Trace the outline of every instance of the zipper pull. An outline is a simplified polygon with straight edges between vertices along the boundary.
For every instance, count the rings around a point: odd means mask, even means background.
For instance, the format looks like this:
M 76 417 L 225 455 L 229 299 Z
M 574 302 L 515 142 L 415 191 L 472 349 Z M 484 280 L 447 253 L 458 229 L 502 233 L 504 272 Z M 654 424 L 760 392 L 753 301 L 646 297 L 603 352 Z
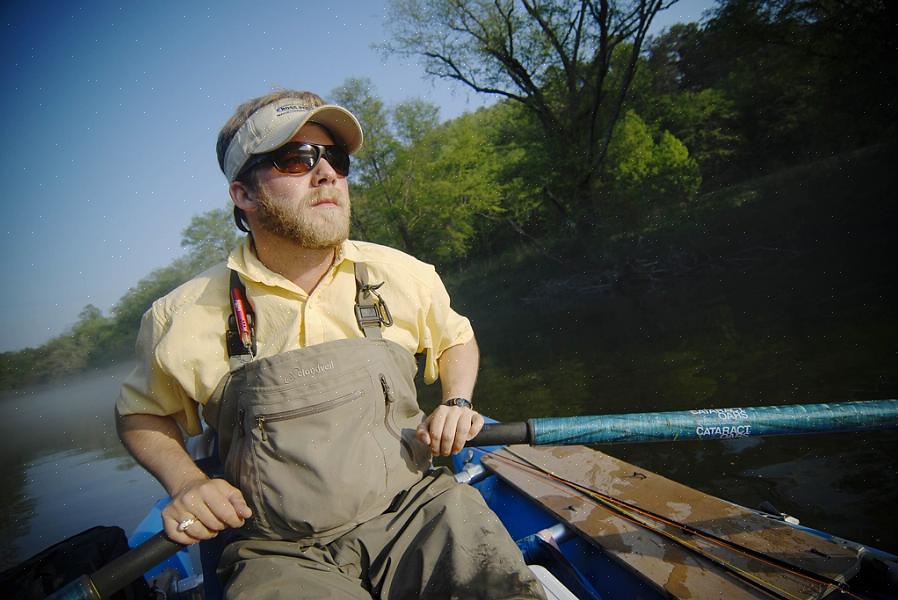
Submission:
M 238 426 L 239 434 L 242 438 L 245 434 L 245 417 L 246 413 L 245 409 L 242 408 L 238 410 Z
M 260 432 L 262 441 L 267 441 L 268 439 L 267 433 L 264 427 L 265 418 L 262 414 L 256 418 L 257 425 Z
M 393 402 L 393 398 L 392 396 L 391 389 L 384 374 L 380 374 L 380 380 L 386 402 L 389 403 Z

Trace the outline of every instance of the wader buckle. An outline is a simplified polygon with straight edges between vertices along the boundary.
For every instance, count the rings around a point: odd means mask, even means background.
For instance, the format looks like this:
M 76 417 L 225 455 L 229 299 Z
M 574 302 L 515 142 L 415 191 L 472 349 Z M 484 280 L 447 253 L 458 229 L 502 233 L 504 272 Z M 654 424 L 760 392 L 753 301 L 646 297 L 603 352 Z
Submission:
M 359 286 L 360 296 L 368 301 L 372 294 L 375 298 L 374 302 L 363 304 L 358 302 L 355 306 L 355 313 L 359 326 L 363 331 L 367 327 L 375 326 L 379 327 L 382 325 L 389 327 L 393 324 L 393 319 L 388 307 L 376 290 L 380 288 L 384 283 L 382 282 L 377 284 L 363 284 Z

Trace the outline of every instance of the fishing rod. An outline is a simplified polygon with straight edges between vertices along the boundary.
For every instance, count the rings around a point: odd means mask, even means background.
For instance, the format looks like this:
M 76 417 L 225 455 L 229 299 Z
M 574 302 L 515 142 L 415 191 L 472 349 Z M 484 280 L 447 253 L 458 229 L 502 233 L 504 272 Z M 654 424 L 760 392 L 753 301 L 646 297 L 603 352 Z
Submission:
M 693 440 L 703 441 L 800 434 L 867 431 L 898 428 L 898 399 L 849 402 L 733 408 L 719 408 L 678 411 L 530 419 L 526 421 L 485 424 L 476 437 L 466 443 L 466 447 L 518 444 L 549 445 L 603 444 Z

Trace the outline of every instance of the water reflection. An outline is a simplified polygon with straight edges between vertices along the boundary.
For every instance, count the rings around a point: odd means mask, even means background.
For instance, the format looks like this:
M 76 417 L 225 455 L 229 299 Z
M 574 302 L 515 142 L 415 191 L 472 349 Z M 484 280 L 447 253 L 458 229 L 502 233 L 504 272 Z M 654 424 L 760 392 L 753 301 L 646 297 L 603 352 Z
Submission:
M 119 525 L 129 531 L 162 493 L 162 489 L 129 457 L 116 436 L 113 417 L 113 403 L 122 379 L 131 369 L 132 365 L 119 365 L 52 385 L 2 395 L 0 402 L 5 417 L 0 423 L 0 489 L 5 510 L 0 513 L 0 568 L 13 564 L 64 538 L 96 525 Z
M 459 294 L 461 307 L 472 317 L 482 349 L 483 365 L 477 388 L 477 406 L 499 420 L 521 420 L 529 417 L 618 413 L 898 398 L 898 317 L 890 299 L 896 296 L 894 269 L 880 260 L 847 262 L 845 247 L 834 246 L 787 255 L 746 269 L 711 269 L 651 285 L 588 286 L 589 273 L 580 275 L 565 287 L 537 272 L 530 279 L 503 282 L 509 293 L 496 297 Z M 898 552 L 898 515 L 890 508 L 898 504 L 898 431 L 863 434 L 837 434 L 731 442 L 691 442 L 612 446 L 603 450 L 670 478 L 752 508 L 767 500 L 780 510 L 797 516 L 804 524 L 889 550 Z

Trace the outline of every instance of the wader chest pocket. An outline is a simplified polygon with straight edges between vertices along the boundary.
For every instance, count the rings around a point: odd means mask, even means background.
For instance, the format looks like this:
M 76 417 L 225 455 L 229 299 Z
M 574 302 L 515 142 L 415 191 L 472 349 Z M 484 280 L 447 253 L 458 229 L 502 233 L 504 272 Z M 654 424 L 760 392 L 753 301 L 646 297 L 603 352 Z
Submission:
M 253 522 L 257 532 L 268 537 L 291 539 L 310 538 L 371 517 L 367 512 L 369 508 L 379 506 L 387 496 L 384 450 L 370 430 L 382 418 L 377 397 L 372 395 L 371 377 L 366 376 L 364 385 L 319 402 L 314 398 L 295 398 L 293 402 L 265 402 L 269 398 L 253 397 L 254 403 L 241 406 L 245 413 L 243 428 L 244 434 L 240 458 L 240 486 L 257 517 Z
M 302 417 L 312 415 L 337 408 L 360 397 L 364 393 L 360 390 L 356 390 L 338 398 L 307 406 L 269 413 L 259 413 L 254 416 L 255 425 L 258 429 L 262 441 L 268 441 L 268 436 L 265 423 L 269 424 L 291 419 L 298 419 Z

